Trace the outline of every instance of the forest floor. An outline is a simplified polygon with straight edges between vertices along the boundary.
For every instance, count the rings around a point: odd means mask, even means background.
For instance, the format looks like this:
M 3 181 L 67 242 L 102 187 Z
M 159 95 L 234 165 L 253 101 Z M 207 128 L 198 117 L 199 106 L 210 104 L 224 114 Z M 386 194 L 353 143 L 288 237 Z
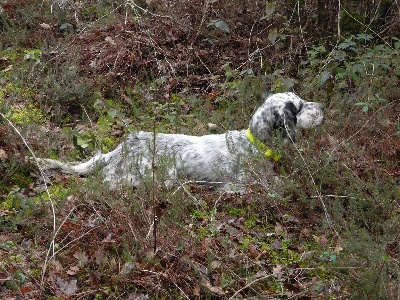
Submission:
M 90 2 L 69 4 L 63 8 L 40 1 L 0 2 L 0 117 L 0 299 L 349 299 L 399 299 L 400 295 L 400 91 L 398 87 L 400 41 L 395 39 L 373 41 L 374 35 L 348 35 L 328 54 L 323 50 L 326 40 L 306 46 L 290 23 L 280 31 L 273 26 L 284 17 L 271 17 L 276 9 L 251 7 L 243 14 L 234 4 L 221 8 L 215 2 L 208 13 L 198 11 L 193 1 L 174 8 L 152 7 L 150 0 L 146 11 L 131 0 L 120 6 L 95 5 Z M 86 159 L 96 152 L 113 150 L 130 132 L 139 130 L 200 135 L 247 127 L 250 118 L 265 92 L 294 91 L 304 98 L 325 104 L 325 122 L 319 129 L 300 133 L 297 144 L 282 146 L 283 158 L 273 166 L 284 185 L 278 188 L 265 184 L 264 163 L 257 160 L 249 167 L 256 183 L 249 186 L 246 193 L 227 194 L 215 188 L 182 181 L 170 191 L 148 178 L 139 189 L 124 188 L 114 192 L 95 174 L 85 178 L 53 172 L 43 174 L 25 156 L 60 158 L 67 161 Z M 165 176 L 162 165 L 153 170 L 158 177 Z M 374 74 L 367 68 L 370 63 L 374 66 Z

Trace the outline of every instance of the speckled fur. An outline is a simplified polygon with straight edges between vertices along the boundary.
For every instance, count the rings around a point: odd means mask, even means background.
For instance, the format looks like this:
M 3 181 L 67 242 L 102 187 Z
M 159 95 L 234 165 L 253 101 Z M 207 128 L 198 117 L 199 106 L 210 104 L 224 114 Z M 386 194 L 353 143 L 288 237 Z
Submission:
M 156 134 L 156 140 L 155 161 L 157 165 L 163 157 L 168 157 L 168 186 L 172 185 L 177 177 L 198 181 L 227 183 L 228 182 L 245 182 L 246 175 L 240 165 L 258 153 L 258 149 L 249 142 L 245 134 L 245 130 L 239 131 L 229 131 L 224 134 L 214 134 L 202 136 L 194 136 L 179 134 Z M 59 168 L 62 172 L 80 174 L 85 175 L 93 171 L 96 165 L 100 167 L 105 181 L 115 188 L 121 184 L 127 184 L 137 187 L 146 175 L 151 174 L 152 157 L 154 152 L 153 147 L 153 133 L 140 131 L 129 135 L 126 140 L 110 153 L 97 155 L 86 162 L 78 164 L 72 163 L 63 163 L 57 160 L 45 159 L 39 159 L 39 163 L 46 169 Z M 283 138 L 294 142 L 297 128 L 307 129 L 322 124 L 323 114 L 320 104 L 305 101 L 292 93 L 279 93 L 267 97 L 265 101 L 256 111 L 251 119 L 249 127 L 253 135 L 267 145 L 271 144 L 273 133 L 277 130 Z

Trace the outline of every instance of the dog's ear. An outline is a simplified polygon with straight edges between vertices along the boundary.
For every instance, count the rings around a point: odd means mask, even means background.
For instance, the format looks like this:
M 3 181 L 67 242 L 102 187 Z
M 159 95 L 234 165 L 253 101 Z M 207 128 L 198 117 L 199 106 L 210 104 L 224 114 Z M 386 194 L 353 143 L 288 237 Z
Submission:
M 281 114 L 277 113 L 278 112 L 274 113 L 275 119 L 273 127 L 279 130 L 283 139 L 288 140 L 295 142 L 296 137 L 296 133 L 295 129 L 297 122 L 297 115 L 301 110 L 303 105 L 301 102 L 299 108 L 296 107 L 293 102 L 289 101 L 285 105 Z

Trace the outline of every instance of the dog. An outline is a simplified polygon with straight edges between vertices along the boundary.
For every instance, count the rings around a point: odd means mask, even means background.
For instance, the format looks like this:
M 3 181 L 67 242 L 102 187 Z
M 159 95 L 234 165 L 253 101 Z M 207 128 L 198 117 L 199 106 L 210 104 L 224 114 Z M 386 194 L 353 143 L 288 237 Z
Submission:
M 274 94 L 266 97 L 264 103 L 257 109 L 252 117 L 248 128 L 240 131 L 229 131 L 223 134 L 213 134 L 201 136 L 195 136 L 180 134 L 172 134 L 156 133 L 140 131 L 129 135 L 115 150 L 105 154 L 99 154 L 82 163 L 66 163 L 56 160 L 39 158 L 35 161 L 45 169 L 58 169 L 62 172 L 82 175 L 86 175 L 99 168 L 104 180 L 114 189 L 125 183 L 137 188 L 147 175 L 154 173 L 155 166 L 161 165 L 161 160 L 165 162 L 168 179 L 164 182 L 167 187 L 171 187 L 178 178 L 199 182 L 224 185 L 233 182 L 246 183 L 246 173 L 242 166 L 258 154 L 273 161 L 278 161 L 282 155 L 270 147 L 274 136 L 279 136 L 283 143 L 295 142 L 297 129 L 308 129 L 321 125 L 324 117 L 321 103 L 304 101 L 292 92 Z

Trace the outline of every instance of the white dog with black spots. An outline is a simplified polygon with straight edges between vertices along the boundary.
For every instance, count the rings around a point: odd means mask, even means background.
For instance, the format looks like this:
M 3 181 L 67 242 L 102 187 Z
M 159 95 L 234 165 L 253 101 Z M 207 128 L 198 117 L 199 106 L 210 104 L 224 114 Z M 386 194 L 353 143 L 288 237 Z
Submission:
M 163 158 L 167 157 L 169 162 L 167 168 L 168 180 L 164 181 L 169 186 L 173 185 L 177 178 L 204 183 L 219 183 L 223 186 L 235 182 L 242 184 L 246 182 L 246 175 L 242 164 L 256 155 L 264 155 L 277 162 L 280 158 L 280 154 L 270 148 L 272 138 L 276 132 L 286 141 L 295 142 L 297 129 L 308 129 L 320 125 L 324 118 L 321 104 L 314 102 L 306 102 L 292 92 L 274 94 L 266 97 L 265 101 L 255 112 L 251 119 L 248 129 L 237 131 L 231 131 L 221 134 L 213 134 L 201 136 L 195 136 L 180 134 L 165 134 L 140 131 L 129 135 L 115 150 L 105 154 L 98 154 L 84 163 L 65 163 L 57 160 L 47 159 L 39 159 L 35 161 L 45 169 L 59 169 L 63 172 L 83 175 L 87 175 L 97 168 L 101 171 L 104 181 L 108 182 L 111 188 L 119 187 L 123 184 L 138 187 L 145 177 L 152 173 L 154 162 L 156 166 Z

